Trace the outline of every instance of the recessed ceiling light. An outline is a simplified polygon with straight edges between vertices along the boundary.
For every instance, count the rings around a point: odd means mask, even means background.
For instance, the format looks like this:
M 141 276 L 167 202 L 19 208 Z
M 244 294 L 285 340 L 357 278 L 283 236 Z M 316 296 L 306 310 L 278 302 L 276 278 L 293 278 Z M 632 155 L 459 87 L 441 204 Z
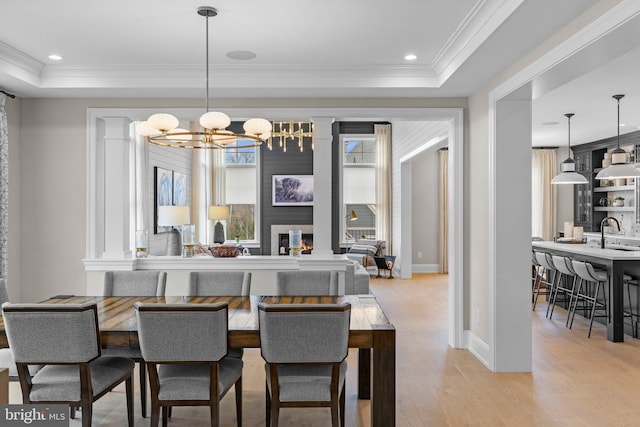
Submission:
M 62 56 L 56 54 L 52 54 L 47 57 L 52 60 L 59 61 L 63 59 Z
M 255 52 L 238 50 L 239 51 L 231 51 L 226 54 L 227 57 L 231 59 L 238 60 L 251 60 L 255 58 L 256 58 L 256 54 L 254 53 Z
M 548 122 L 543 122 L 542 125 L 549 126 L 557 125 L 560 123 L 556 121 L 550 121 Z
M 405 61 L 406 60 L 412 61 L 417 59 L 417 56 L 414 54 L 409 54 L 404 57 Z

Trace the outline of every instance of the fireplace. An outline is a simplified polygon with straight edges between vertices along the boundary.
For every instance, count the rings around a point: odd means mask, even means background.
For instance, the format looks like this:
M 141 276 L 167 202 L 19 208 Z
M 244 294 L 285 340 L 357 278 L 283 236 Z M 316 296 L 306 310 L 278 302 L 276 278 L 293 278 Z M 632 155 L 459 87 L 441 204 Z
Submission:
M 289 255 L 290 251 L 289 240 L 289 233 L 280 233 L 278 236 L 279 255 Z M 301 245 L 302 254 L 311 254 L 313 247 L 313 233 L 302 233 L 302 247 Z
M 313 225 L 307 224 L 275 224 L 271 226 L 270 235 L 271 239 L 270 252 L 271 255 L 278 255 L 282 246 L 280 241 L 281 235 L 285 235 L 288 241 L 288 233 L 292 230 L 300 230 L 303 236 L 302 238 L 306 239 L 308 233 L 311 237 L 309 242 L 313 242 L 313 231 L 314 233 Z M 285 251 L 285 255 L 289 252 Z

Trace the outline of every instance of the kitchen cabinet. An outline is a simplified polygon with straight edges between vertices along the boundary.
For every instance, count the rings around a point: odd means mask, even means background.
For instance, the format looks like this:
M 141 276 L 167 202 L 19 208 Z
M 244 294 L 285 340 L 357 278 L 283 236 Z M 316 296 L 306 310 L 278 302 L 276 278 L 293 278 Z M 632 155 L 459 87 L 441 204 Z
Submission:
M 625 215 L 629 213 L 632 217 L 634 222 L 640 221 L 640 210 L 637 205 L 640 200 L 640 179 L 636 179 L 634 184 L 620 183 L 613 185 L 603 186 L 595 177 L 602 168 L 602 163 L 605 153 L 612 151 L 618 145 L 617 136 L 572 147 L 576 164 L 576 171 L 587 178 L 588 184 L 574 185 L 574 225 L 583 227 L 584 231 L 599 232 L 601 222 L 607 215 L 621 213 Z M 620 147 L 629 151 L 632 161 L 640 158 L 640 131 L 634 131 L 620 136 Z M 624 197 L 626 205 L 618 207 L 611 206 L 615 197 Z M 636 164 L 639 168 L 640 164 Z

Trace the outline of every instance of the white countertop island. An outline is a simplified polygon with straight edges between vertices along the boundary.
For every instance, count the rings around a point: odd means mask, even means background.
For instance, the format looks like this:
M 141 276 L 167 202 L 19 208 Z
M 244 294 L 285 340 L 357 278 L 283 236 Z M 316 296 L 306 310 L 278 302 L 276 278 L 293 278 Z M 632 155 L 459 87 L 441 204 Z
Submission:
M 608 271 L 609 281 L 607 289 L 609 296 L 608 301 L 610 313 L 607 319 L 607 340 L 615 342 L 624 341 L 624 296 L 623 276 L 625 272 L 640 280 L 640 250 L 626 250 L 623 245 L 613 245 L 604 249 L 592 244 L 583 244 L 561 243 L 545 241 L 535 241 L 531 243 L 534 250 L 572 258 L 589 262 Z

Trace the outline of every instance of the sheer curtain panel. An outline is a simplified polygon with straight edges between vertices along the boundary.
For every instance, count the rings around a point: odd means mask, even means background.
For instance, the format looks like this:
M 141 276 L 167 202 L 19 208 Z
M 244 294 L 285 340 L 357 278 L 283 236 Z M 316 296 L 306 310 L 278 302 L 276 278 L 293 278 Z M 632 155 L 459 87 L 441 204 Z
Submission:
M 375 183 L 376 205 L 376 234 L 377 240 L 382 240 L 386 241 L 387 254 L 392 254 L 391 229 L 391 196 L 390 192 L 391 186 L 391 124 L 374 125 L 375 141 Z
M 439 257 L 439 273 L 444 274 L 448 274 L 448 150 L 444 149 L 438 150 L 439 168 L 439 247 L 438 251 Z
M 534 149 L 532 152 L 532 237 L 540 237 L 546 240 L 552 240 L 556 226 L 556 190 L 550 182 L 557 173 L 556 149 Z

